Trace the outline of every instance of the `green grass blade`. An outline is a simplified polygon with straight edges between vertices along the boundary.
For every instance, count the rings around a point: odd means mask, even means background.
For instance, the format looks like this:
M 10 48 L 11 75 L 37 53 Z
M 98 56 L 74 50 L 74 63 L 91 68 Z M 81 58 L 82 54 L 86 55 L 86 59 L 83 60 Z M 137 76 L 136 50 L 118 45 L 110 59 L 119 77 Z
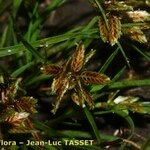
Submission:
M 90 123 L 92 127 L 98 142 L 99 143 L 103 142 L 102 141 L 99 131 L 96 124 L 92 115 L 87 108 L 86 106 L 84 109 L 84 113 L 85 112 L 87 118 Z
M 135 22 L 137 23 L 133 22 L 135 23 L 124 23 L 120 25 L 124 28 L 127 28 L 135 26 L 142 26 L 140 27 L 144 26 L 148 26 L 150 24 L 143 22 Z
M 39 27 L 41 23 L 41 21 L 38 11 L 38 2 L 35 3 L 37 4 L 35 4 L 33 12 L 31 16 L 30 17 L 30 22 L 28 28 L 28 30 L 25 36 L 24 36 L 27 41 L 34 42 L 36 39 L 37 41 L 37 39 L 38 35 L 37 32 L 39 33 Z M 34 39 L 32 36 L 34 35 L 37 35 Z M 34 19 L 35 18 L 37 19 Z
M 98 32 L 98 30 L 96 29 L 91 29 L 85 32 L 69 33 L 61 35 L 48 38 L 47 38 L 33 42 L 30 45 L 35 48 L 43 46 L 44 48 L 44 46 L 48 47 L 47 46 L 61 42 L 62 42 L 73 39 L 81 37 L 88 38 L 90 38 L 94 36 L 92 35 Z M 3 48 L 0 48 L 0 57 L 9 56 L 13 54 L 15 54 L 26 50 L 26 47 L 23 46 L 23 44 L 21 44 L 17 45 Z M 53 51 L 52 54 L 54 53 Z
M 28 50 L 32 53 L 35 57 L 45 61 L 45 60 L 41 54 L 30 44 L 22 37 L 20 39 L 23 44 L 27 49 Z
M 88 24 L 84 29 L 83 27 L 83 31 L 87 31 L 94 26 L 97 22 L 99 17 L 97 16 L 93 18 Z
M 117 44 L 122 54 L 126 61 L 129 68 L 131 68 L 130 64 L 129 59 L 126 55 L 119 41 L 118 40 Z
M 9 17 L 8 20 L 7 30 L 5 34 L 6 34 L 5 37 L 5 43 L 3 43 L 3 45 L 8 46 L 9 45 L 13 45 L 14 43 L 14 34 L 13 36 L 14 32 L 13 27 L 13 22 L 11 17 Z
M 20 6 L 22 2 L 22 0 L 13 0 L 13 15 L 14 19 Z
M 112 80 L 112 82 L 117 81 L 124 72 L 126 68 L 126 66 L 124 66 L 114 77 Z
M 129 125 L 131 130 L 131 135 L 129 137 L 130 139 L 133 134 L 134 132 L 134 123 L 132 119 L 129 115 L 129 113 L 128 115 L 125 111 L 118 109 L 120 110 L 116 109 L 111 110 L 113 111 L 118 115 L 125 119 Z
M 88 139 L 92 139 L 92 135 L 88 132 L 76 130 L 62 130 L 57 132 L 61 134 L 60 135 L 64 137 L 75 138 L 83 138 L 81 139 L 85 138 Z M 114 136 L 101 133 L 102 140 L 105 141 L 114 141 L 120 139 L 118 137 Z
M 31 62 L 27 64 L 14 71 L 11 75 L 11 77 L 16 78 L 17 77 L 27 69 L 34 65 L 34 62 Z
M 108 86 L 110 90 L 111 89 L 119 89 L 131 87 L 135 87 L 146 86 L 150 86 L 150 79 L 145 79 L 143 80 L 126 80 L 118 82 L 113 83 Z
M 65 119 L 71 117 L 74 113 L 73 109 L 68 109 L 66 110 L 65 110 L 63 114 L 58 117 L 54 119 L 51 119 L 48 123 L 49 126 L 53 126 L 53 125 L 63 121 Z
M 34 7 L 33 10 L 32 14 L 29 13 L 30 18 L 30 22 L 28 28 L 28 29 L 24 37 L 28 42 L 32 42 L 36 41 L 39 35 L 39 29 L 41 22 L 41 21 L 38 11 L 38 2 L 36 2 Z M 26 61 L 27 63 L 31 61 L 32 61 L 32 53 L 28 51 L 26 51 Z
M 118 82 L 112 82 L 111 84 L 107 85 L 107 89 L 119 89 L 133 87 L 149 86 L 150 86 L 150 79 L 145 79 L 143 80 L 126 80 Z M 95 92 L 101 90 L 102 87 L 104 87 L 104 85 L 96 85 L 92 87 L 91 92 Z
M 61 130 L 63 131 L 59 131 L 60 135 L 62 135 L 66 137 L 73 138 L 85 138 L 89 139 L 92 138 L 92 135 L 88 132 L 76 130 Z
M 0 47 L 3 47 L 5 43 L 7 35 L 8 29 L 8 25 L 7 25 L 4 30 L 2 35 L 1 40 Z
M 48 6 L 46 9 L 45 13 L 43 14 L 46 14 L 52 11 L 60 6 L 68 0 L 53 0 Z
M 117 48 L 110 56 L 106 61 L 99 71 L 99 72 L 104 73 L 113 60 L 118 53 L 119 48 Z
M 128 115 L 125 111 L 114 109 L 113 109 L 115 113 L 125 119 L 129 125 L 131 130 L 131 132 L 128 138 L 127 137 L 128 140 L 131 139 L 134 133 L 134 123 L 132 119 L 129 115 L 129 113 Z M 120 148 L 120 150 L 123 150 L 126 145 L 126 143 L 123 143 Z
M 25 82 L 25 86 L 29 86 L 34 84 L 37 83 L 38 83 L 44 80 L 50 79 L 51 76 L 49 75 L 43 75 L 45 74 L 37 76 L 32 79 L 30 79 L 30 80 Z
M 128 140 L 131 139 L 134 133 L 134 123 L 132 119 L 128 114 L 123 111 L 117 110 L 113 111 L 118 115 L 125 119 L 129 125 L 131 130 L 131 132 L 128 138 L 127 137 Z M 124 150 L 124 148 L 126 145 L 126 143 L 123 143 L 120 148 L 120 150 Z
M 133 49 L 135 50 L 143 56 L 149 61 L 150 61 L 150 56 L 147 55 L 143 52 L 137 47 L 134 45 L 132 45 Z
M 129 137 L 127 138 L 129 139 L 133 136 L 134 130 L 134 123 L 132 119 L 129 115 L 129 114 L 122 110 L 116 107 L 115 108 L 107 111 L 97 112 L 95 112 L 95 115 L 99 115 L 109 113 L 115 113 L 121 117 L 126 120 L 127 124 L 128 123 L 131 130 L 131 133 Z M 122 144 L 121 148 L 123 148 L 125 145 L 126 144 Z
M 105 12 L 100 3 L 98 0 L 95 0 L 95 2 L 97 5 L 101 13 L 106 25 L 107 29 L 109 28 L 109 27 L 106 15 L 105 16 Z
M 94 112 L 94 115 L 100 115 L 104 114 L 113 113 L 113 111 L 111 110 L 105 110 L 107 111 L 102 111 Z M 98 104 L 94 107 L 99 108 Z

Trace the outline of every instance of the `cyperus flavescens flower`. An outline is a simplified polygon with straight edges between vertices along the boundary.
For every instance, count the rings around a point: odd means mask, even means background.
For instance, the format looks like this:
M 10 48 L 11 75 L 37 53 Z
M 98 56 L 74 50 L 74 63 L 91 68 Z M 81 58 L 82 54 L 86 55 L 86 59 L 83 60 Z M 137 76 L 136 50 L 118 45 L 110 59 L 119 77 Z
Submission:
M 103 6 L 102 8 L 105 13 L 105 14 L 100 17 L 98 24 L 100 32 L 100 36 L 101 38 L 104 42 L 108 42 L 111 46 L 115 45 L 121 37 L 121 36 L 125 35 L 125 36 L 130 38 L 131 39 L 141 43 L 148 43 L 147 37 L 143 31 L 145 31 L 150 28 L 150 23 L 149 25 L 150 18 L 150 14 L 149 12 L 145 10 L 141 10 L 137 9 L 139 4 L 138 1 L 125 1 L 111 0 L 107 0 L 103 2 L 98 3 L 101 4 Z M 148 3 L 143 3 L 139 5 L 148 5 Z
M 10 125 L 10 129 L 8 131 L 11 133 L 30 133 L 35 137 L 37 137 L 37 131 L 34 127 L 32 122 L 30 118 L 30 115 L 36 113 L 36 106 L 37 100 L 32 97 L 26 96 L 22 96 L 22 94 L 20 91 L 20 86 L 21 78 L 17 78 L 19 79 L 12 81 L 9 79 L 6 83 L 4 80 L 2 76 L 1 75 L 0 88 L 0 100 L 1 114 L 0 112 L 2 122 Z
M 85 85 L 92 84 L 104 84 L 110 81 L 110 80 L 106 75 L 91 71 L 88 71 L 84 70 L 84 66 L 94 54 L 94 53 L 93 49 L 89 54 L 85 55 L 85 49 L 83 44 L 79 44 L 76 49 L 73 55 L 61 66 L 53 64 L 48 64 L 44 65 L 41 69 L 44 74 L 50 74 L 55 76 L 52 83 L 51 88 L 52 92 L 57 94 L 57 98 L 54 105 L 54 109 L 51 111 L 54 113 L 56 113 L 57 109 L 58 109 L 61 102 L 64 98 L 64 96 L 68 91 L 71 93 L 71 97 L 74 102 L 78 105 L 84 107 L 86 101 L 90 108 L 90 109 L 94 108 L 94 104 L 92 98 L 92 97 L 89 92 L 85 89 Z

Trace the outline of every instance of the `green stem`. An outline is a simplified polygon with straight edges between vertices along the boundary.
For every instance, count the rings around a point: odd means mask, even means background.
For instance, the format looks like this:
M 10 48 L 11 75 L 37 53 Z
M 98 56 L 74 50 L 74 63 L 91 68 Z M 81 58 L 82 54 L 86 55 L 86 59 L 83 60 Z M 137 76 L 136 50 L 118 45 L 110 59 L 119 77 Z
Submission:
M 95 2 L 100 10 L 101 13 L 105 22 L 107 29 L 109 29 L 108 20 L 107 22 L 107 17 L 106 17 L 104 9 L 101 7 L 100 3 L 96 0 L 95 1 Z
M 150 57 L 143 52 L 137 47 L 134 45 L 132 45 L 133 49 L 135 50 L 142 55 L 149 61 L 150 61 Z
M 130 64 L 129 59 L 126 55 L 119 41 L 118 40 L 117 44 L 122 54 L 126 61 L 129 68 L 131 68 Z

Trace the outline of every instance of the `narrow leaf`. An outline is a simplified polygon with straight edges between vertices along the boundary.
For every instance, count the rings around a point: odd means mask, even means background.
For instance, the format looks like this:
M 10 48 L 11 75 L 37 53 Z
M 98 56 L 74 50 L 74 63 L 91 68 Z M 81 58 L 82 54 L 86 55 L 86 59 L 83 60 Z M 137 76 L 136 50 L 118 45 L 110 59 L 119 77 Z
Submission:
M 128 80 L 117 82 L 111 82 L 111 84 L 107 85 L 107 89 L 119 89 L 133 87 L 139 87 L 146 86 L 150 86 L 150 79 L 146 79 L 144 80 Z M 95 92 L 100 90 L 103 86 L 104 85 L 96 85 L 92 87 L 91 92 Z
M 89 110 L 85 107 L 84 110 L 85 113 L 87 118 L 90 123 L 92 127 L 98 142 L 99 143 L 103 142 L 102 141 L 99 131 L 93 117 Z
M 117 81 L 121 76 L 124 72 L 126 68 L 126 66 L 124 66 L 114 77 L 112 80 L 112 82 Z
M 29 62 L 31 63 L 28 63 L 25 65 L 14 71 L 11 75 L 11 77 L 16 78 L 17 77 L 27 69 L 34 65 L 34 62 Z
M 62 42 L 73 39 L 80 38 L 84 36 L 84 38 L 89 37 L 87 38 L 92 37 L 94 36 L 92 35 L 98 32 L 97 29 L 89 29 L 87 33 L 87 31 L 85 32 L 79 31 L 75 33 L 72 33 L 71 31 L 62 35 L 55 36 L 53 37 L 47 38 L 33 42 L 31 43 L 32 47 L 33 47 L 37 48 L 42 46 L 42 47 L 55 44 L 61 42 Z M 15 54 L 26 50 L 27 48 L 28 47 L 24 47 L 23 44 L 18 44 L 18 45 L 6 47 L 4 48 L 0 48 L 0 57 L 9 56 L 13 54 Z M 56 53 L 58 51 L 52 51 L 49 53 L 49 57 L 52 54 Z
M 143 50 L 141 50 L 137 47 L 134 45 L 132 45 L 133 49 L 135 50 L 142 55 L 148 60 L 150 61 L 150 56 L 149 56 L 143 52 L 141 51 Z
M 43 57 L 42 55 L 41 57 L 41 55 L 33 46 L 28 43 L 25 39 L 21 38 L 21 41 L 23 44 L 27 49 L 28 50 L 36 57 L 40 59 L 45 60 Z
M 103 65 L 99 71 L 100 73 L 104 73 L 113 60 L 118 53 L 119 48 L 117 48 L 109 57 L 106 61 L 104 65 Z

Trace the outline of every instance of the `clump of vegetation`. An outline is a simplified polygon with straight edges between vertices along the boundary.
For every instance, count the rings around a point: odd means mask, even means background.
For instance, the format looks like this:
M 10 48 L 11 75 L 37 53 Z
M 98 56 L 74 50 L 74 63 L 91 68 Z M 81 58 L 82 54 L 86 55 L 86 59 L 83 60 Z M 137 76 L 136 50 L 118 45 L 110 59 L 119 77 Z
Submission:
M 39 1 L 18 0 L 4 1 L 0 0 L 0 23 L 2 27 L 0 30 L 0 55 L 1 59 L 0 70 L 0 90 L 1 94 L 0 105 L 1 110 L 0 125 L 0 147 L 6 149 L 47 149 L 51 150 L 64 149 L 85 149 L 89 150 L 114 149 L 138 149 L 148 150 L 150 148 L 149 135 L 140 135 L 137 116 L 145 120 L 142 127 L 147 126 L 150 112 L 150 105 L 148 92 L 150 87 L 149 70 L 149 62 L 150 58 L 149 45 L 150 15 L 149 10 L 150 4 L 150 0 L 133 0 L 129 1 L 109 0 L 104 1 L 96 0 L 85 1 L 92 11 L 92 15 L 88 21 L 84 21 L 84 18 L 79 18 L 84 22 L 83 25 L 76 24 L 63 27 L 59 24 L 55 26 L 51 32 L 47 35 L 45 22 L 50 18 L 56 19 L 55 14 L 58 10 L 73 2 L 65 0 Z M 87 140 L 91 141 L 88 144 L 83 142 Z M 34 142 L 28 143 L 29 140 Z

